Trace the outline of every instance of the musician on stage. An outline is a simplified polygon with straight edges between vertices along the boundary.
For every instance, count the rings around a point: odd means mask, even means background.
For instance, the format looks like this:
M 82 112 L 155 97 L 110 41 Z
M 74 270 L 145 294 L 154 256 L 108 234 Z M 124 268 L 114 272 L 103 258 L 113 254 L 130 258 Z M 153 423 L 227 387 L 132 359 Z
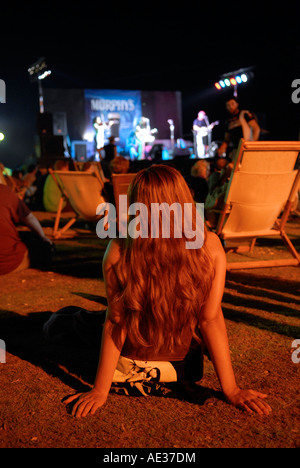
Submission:
M 204 158 L 209 156 L 207 155 L 209 146 L 211 143 L 211 131 L 214 126 L 220 123 L 217 121 L 210 124 L 207 116 L 205 112 L 202 110 L 198 112 L 197 120 L 196 118 L 193 123 L 194 144 L 194 148 L 195 156 L 199 158 Z
M 95 145 L 95 158 L 98 162 L 101 158 L 101 150 L 103 149 L 105 141 L 105 131 L 108 127 L 105 122 L 103 122 L 100 116 L 96 116 L 93 121 L 93 126 L 95 130 L 95 139 L 94 137 Z
M 145 159 L 147 150 L 146 146 L 153 143 L 155 139 L 155 134 L 157 133 L 157 129 L 151 129 L 150 123 L 150 119 L 142 116 L 139 122 L 136 127 L 135 131 L 135 135 L 138 140 L 140 141 L 141 149 L 139 153 L 138 159 Z

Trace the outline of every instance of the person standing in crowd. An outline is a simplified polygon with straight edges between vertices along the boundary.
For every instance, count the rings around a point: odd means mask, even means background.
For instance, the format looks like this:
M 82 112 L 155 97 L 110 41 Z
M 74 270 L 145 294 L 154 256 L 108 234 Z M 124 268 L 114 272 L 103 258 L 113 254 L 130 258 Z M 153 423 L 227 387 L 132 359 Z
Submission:
M 116 157 L 117 157 L 117 147 L 115 143 L 115 138 L 114 136 L 110 136 L 108 139 L 108 143 L 103 147 L 104 153 L 103 160 L 108 161 L 108 162 L 112 160 Z
M 235 97 L 233 97 L 226 101 L 226 108 L 229 113 L 229 117 L 225 124 L 226 126 L 224 140 L 217 151 L 219 156 L 226 154 L 229 160 L 234 160 L 235 155 L 241 138 L 243 138 L 247 141 L 258 141 L 260 134 L 260 128 L 254 115 L 254 114 L 247 110 L 239 110 L 239 104 Z

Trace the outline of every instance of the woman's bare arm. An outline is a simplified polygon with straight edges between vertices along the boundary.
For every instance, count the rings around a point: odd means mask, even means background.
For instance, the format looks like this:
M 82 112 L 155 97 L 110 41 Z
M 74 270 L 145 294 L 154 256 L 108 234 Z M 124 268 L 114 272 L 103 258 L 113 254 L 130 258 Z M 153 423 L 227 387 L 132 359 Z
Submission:
M 215 268 L 215 275 L 209 297 L 201 312 L 200 323 L 201 332 L 209 352 L 224 395 L 229 402 L 250 412 L 269 413 L 270 407 L 263 400 L 267 395 L 251 390 L 241 390 L 237 385 L 232 366 L 226 327 L 221 306 L 225 283 L 226 269 L 226 258 L 224 250 L 218 237 L 212 233 L 208 233 L 207 245 L 214 260 Z
M 118 244 L 112 240 L 108 247 L 103 260 L 103 272 L 108 305 L 106 320 L 103 328 L 101 346 L 97 371 L 94 386 L 91 391 L 84 393 L 78 393 L 68 398 L 64 403 L 68 404 L 77 399 L 72 409 L 72 414 L 77 417 L 84 417 L 90 414 L 94 414 L 97 409 L 105 404 L 112 382 L 115 369 L 116 369 L 122 346 L 126 337 L 126 331 L 122 330 L 121 337 L 120 348 L 116 346 L 112 336 L 114 327 L 118 326 L 118 314 L 120 311 L 113 310 L 112 300 L 118 291 L 118 281 L 115 272 L 114 266 L 118 260 L 120 253 Z

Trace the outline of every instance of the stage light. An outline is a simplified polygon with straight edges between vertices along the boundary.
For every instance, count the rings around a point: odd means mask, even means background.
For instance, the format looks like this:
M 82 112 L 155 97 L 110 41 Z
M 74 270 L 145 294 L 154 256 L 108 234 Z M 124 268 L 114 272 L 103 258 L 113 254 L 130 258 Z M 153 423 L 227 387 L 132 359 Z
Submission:
M 48 65 L 47 65 L 45 57 L 41 57 L 40 59 L 28 68 L 29 77 L 31 82 L 33 82 L 46 78 L 51 72 Z
M 5 137 L 3 133 L 1 131 L 0 133 L 0 141 L 3 141 Z
M 220 90 L 220 87 L 225 88 L 233 86 L 234 88 L 234 95 L 237 96 L 238 85 L 246 83 L 254 76 L 253 72 L 251 70 L 255 67 L 250 67 L 246 68 L 241 68 L 237 70 L 232 71 L 219 76 L 219 81 L 215 83 L 215 85 L 216 89 Z
M 51 70 L 48 70 L 42 73 L 42 74 L 38 76 L 39 81 L 40 80 L 44 79 L 51 74 Z

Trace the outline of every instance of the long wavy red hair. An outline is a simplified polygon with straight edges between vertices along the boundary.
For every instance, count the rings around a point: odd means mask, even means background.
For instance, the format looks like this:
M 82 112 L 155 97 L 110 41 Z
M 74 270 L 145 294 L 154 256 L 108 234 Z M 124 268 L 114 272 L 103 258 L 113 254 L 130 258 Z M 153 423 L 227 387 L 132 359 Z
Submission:
M 159 237 L 152 238 L 151 233 L 151 221 L 149 216 L 148 222 L 149 234 L 147 238 L 127 236 L 119 263 L 116 270 L 120 285 L 121 292 L 117 300 L 122 302 L 124 313 L 121 317 L 119 325 L 127 329 L 127 338 L 134 349 L 139 350 L 143 349 L 143 354 L 148 351 L 149 355 L 163 348 L 172 351 L 182 344 L 182 337 L 183 329 L 189 324 L 193 336 L 197 337 L 197 328 L 200 312 L 210 290 L 212 279 L 214 273 L 211 258 L 204 242 L 201 248 L 186 249 L 186 242 L 191 240 L 185 235 L 183 223 L 181 229 L 182 234 L 179 238 L 174 235 L 175 229 L 175 218 L 171 216 L 170 238 Z M 158 164 L 139 171 L 130 185 L 128 193 L 128 205 L 139 202 L 144 204 L 151 214 L 151 203 L 167 203 L 170 207 L 174 202 L 180 205 L 184 211 L 184 204 L 189 203 L 192 208 L 194 229 L 196 217 L 196 207 L 190 191 L 182 175 L 174 167 Z M 132 220 L 132 216 L 128 219 L 128 225 Z

